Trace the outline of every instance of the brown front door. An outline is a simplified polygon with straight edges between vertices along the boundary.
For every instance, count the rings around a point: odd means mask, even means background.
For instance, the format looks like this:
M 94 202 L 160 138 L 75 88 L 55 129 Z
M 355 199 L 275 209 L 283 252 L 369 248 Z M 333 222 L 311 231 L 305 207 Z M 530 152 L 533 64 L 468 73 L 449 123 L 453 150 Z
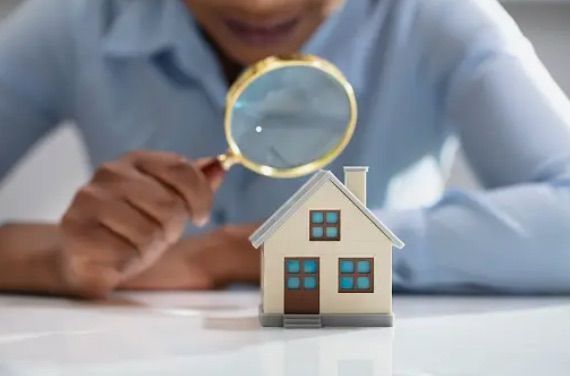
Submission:
M 319 279 L 320 271 L 319 258 L 285 258 L 284 265 L 285 276 L 284 285 L 284 305 L 286 314 L 319 314 Z

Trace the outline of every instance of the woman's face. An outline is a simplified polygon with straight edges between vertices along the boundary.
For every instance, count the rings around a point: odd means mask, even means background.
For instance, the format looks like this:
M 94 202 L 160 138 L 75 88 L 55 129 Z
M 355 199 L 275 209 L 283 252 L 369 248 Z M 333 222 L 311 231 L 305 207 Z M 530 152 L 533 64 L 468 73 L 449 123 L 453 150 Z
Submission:
M 271 55 L 286 54 L 297 52 L 323 21 L 342 4 L 344 0 L 184 0 L 200 25 L 221 51 L 231 59 L 243 65 L 248 65 Z

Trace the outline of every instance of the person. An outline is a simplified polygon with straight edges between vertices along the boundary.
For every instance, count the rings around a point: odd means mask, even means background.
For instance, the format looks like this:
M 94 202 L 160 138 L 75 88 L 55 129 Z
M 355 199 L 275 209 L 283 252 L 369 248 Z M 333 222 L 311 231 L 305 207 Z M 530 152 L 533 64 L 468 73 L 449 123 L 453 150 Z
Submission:
M 335 63 L 353 84 L 359 103 L 360 121 L 350 146 L 329 168 L 338 173 L 343 165 L 370 165 L 368 204 L 407 244 L 406 250 L 394 254 L 394 286 L 397 291 L 448 293 L 568 293 L 570 282 L 570 105 L 517 27 L 500 5 L 494 0 L 241 0 L 29 0 L 0 25 L 0 179 L 31 146 L 63 120 L 72 120 L 79 129 L 94 168 L 93 178 L 77 193 L 59 224 L 5 224 L 0 230 L 0 290 L 102 298 L 117 289 L 207 289 L 238 282 L 256 282 L 259 277 L 258 255 L 246 240 L 253 230 L 298 188 L 304 179 L 272 180 L 237 167 L 226 175 L 219 169 L 201 171 L 211 158 L 226 149 L 223 128 L 224 98 L 229 86 L 245 67 L 267 56 L 300 52 L 318 55 Z M 485 190 L 477 192 L 441 189 L 451 154 L 459 141 Z

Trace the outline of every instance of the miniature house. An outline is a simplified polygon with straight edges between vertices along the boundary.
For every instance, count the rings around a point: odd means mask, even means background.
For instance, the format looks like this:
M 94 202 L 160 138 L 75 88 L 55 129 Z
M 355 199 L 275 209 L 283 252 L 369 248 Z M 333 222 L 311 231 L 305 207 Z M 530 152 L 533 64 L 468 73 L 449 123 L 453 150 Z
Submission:
M 262 251 L 262 303 L 260 307 L 260 321 L 263 326 L 307 327 L 336 326 L 392 326 L 392 247 L 400 249 L 405 245 L 366 207 L 366 181 L 367 167 L 345 167 L 345 184 L 341 183 L 330 171 L 319 171 L 309 180 L 250 237 L 253 246 Z

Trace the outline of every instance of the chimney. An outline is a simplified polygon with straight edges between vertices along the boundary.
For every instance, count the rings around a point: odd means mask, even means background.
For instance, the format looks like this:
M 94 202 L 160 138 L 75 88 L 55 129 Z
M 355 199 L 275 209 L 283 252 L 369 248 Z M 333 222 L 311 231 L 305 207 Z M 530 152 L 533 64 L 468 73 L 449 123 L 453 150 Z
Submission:
M 344 183 L 347 188 L 366 206 L 366 191 L 367 177 L 368 167 L 362 166 L 350 166 L 344 167 L 344 171 L 345 179 Z

